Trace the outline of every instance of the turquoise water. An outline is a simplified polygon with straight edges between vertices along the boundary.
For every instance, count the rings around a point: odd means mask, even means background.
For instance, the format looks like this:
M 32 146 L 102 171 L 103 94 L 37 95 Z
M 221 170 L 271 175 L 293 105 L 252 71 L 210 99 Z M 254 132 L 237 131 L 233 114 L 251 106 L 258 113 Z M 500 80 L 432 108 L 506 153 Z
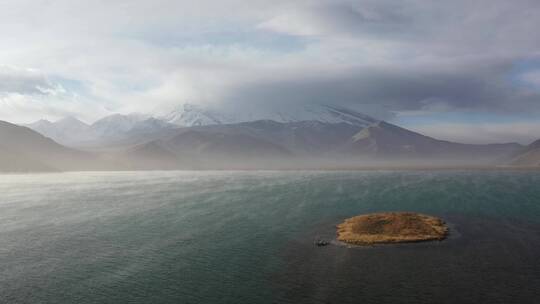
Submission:
M 365 172 L 103 172 L 21 175 L 0 175 L 0 302 L 5 303 L 395 303 L 540 303 L 540 264 L 540 172 L 413 172 L 371 171 Z M 325 247 L 313 247 L 313 240 L 320 237 L 330 239 L 334 237 L 335 225 L 345 218 L 361 213 L 390 210 L 418 211 L 444 217 L 452 226 L 451 238 L 442 242 L 366 248 L 349 248 L 335 244 Z

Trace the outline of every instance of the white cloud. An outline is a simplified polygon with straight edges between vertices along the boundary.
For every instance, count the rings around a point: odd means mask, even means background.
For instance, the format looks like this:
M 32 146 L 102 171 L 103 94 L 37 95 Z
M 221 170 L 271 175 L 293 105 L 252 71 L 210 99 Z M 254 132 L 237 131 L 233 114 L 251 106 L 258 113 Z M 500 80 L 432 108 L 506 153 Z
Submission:
M 50 119 L 55 120 L 67 116 L 78 116 L 89 121 L 99 115 L 103 115 L 106 111 L 100 109 L 98 104 L 67 90 L 59 83 L 52 80 L 46 74 L 34 69 L 28 69 L 11 66 L 0 66 L 0 120 L 20 122 L 31 122 L 40 119 Z
M 29 123 L 41 119 L 57 120 L 69 116 L 76 116 L 88 122 L 93 121 L 97 117 L 107 114 L 106 110 L 101 108 L 94 103 L 85 102 L 76 97 L 64 93 L 56 92 L 51 99 L 51 95 L 25 95 L 18 93 L 7 93 L 0 94 L 0 120 L 21 123 Z

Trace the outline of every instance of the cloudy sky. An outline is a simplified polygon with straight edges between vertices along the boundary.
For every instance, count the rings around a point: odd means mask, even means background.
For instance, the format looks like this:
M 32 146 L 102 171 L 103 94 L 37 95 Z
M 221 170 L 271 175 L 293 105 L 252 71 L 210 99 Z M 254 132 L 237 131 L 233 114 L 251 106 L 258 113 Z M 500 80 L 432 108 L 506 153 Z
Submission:
M 243 104 L 256 102 L 264 105 L 318 103 L 348 106 L 432 136 L 468 142 L 518 141 L 525 143 L 540 137 L 540 4 L 538 0 L 455 0 L 451 1 L 407 0 L 327 0 L 248 0 L 170 0 L 2 0 L 0 7 L 0 119 L 21 123 L 43 118 L 54 120 L 70 114 L 88 122 L 111 113 L 143 112 L 162 114 L 185 102 L 231 107 L 241 110 Z

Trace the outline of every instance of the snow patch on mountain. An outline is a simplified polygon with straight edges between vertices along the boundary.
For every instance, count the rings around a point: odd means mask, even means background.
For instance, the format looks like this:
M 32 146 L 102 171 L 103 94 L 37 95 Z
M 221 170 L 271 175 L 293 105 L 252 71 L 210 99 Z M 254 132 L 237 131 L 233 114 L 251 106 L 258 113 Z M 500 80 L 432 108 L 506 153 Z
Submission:
M 231 120 L 219 113 L 205 108 L 201 106 L 187 103 L 160 118 L 169 123 L 181 126 L 196 126 L 211 125 L 231 123 Z
M 224 108 L 220 109 L 212 109 L 206 108 L 200 105 L 185 104 L 160 119 L 170 123 L 187 127 L 193 126 L 212 125 L 229 124 L 261 120 L 270 120 L 278 122 L 285 123 L 304 121 L 316 121 L 324 123 L 345 123 L 358 126 L 368 126 L 378 122 L 378 120 L 366 115 L 353 110 L 340 107 L 324 105 L 314 105 L 288 106 L 287 108 L 261 109 L 256 107 L 250 108 L 242 108 L 241 110 Z
M 359 127 L 365 127 L 376 124 L 378 120 L 353 110 L 334 106 L 322 105 L 290 105 L 271 108 L 264 108 L 253 105 L 248 105 L 241 107 L 230 107 L 214 108 L 186 103 L 164 116 L 158 117 L 139 113 L 125 115 L 121 114 L 115 114 L 107 116 L 89 125 L 72 117 L 68 117 L 55 122 L 41 120 L 26 126 L 64 145 L 75 146 L 86 143 L 117 139 L 135 134 L 149 134 L 180 127 L 184 127 L 231 124 L 256 121 L 272 121 L 279 123 L 312 122 L 331 124 L 343 123 Z

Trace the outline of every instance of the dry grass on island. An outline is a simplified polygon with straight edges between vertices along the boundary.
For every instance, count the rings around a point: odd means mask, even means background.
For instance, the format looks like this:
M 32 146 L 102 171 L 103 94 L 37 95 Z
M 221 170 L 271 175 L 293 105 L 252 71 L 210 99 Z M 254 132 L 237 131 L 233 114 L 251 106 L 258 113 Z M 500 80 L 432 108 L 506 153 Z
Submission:
M 347 219 L 341 224 L 337 226 L 338 230 L 338 240 L 346 243 L 358 245 L 365 245 L 428 241 L 441 240 L 445 239 L 448 234 L 448 229 L 443 220 L 432 216 L 410 212 L 385 212 L 362 215 Z

